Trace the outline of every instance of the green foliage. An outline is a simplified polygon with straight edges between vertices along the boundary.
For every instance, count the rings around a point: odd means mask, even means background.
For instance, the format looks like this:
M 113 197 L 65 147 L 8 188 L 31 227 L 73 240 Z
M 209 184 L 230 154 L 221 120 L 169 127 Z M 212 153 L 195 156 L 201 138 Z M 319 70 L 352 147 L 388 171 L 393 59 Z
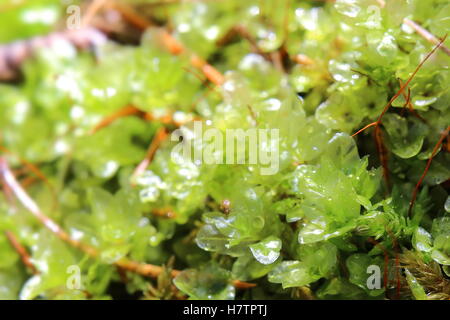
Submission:
M 0 84 L 1 157 L 5 157 L 24 187 L 34 175 L 21 159 L 36 165 L 46 176 L 53 190 L 37 178 L 25 189 L 47 215 L 57 222 L 72 238 L 96 248 L 100 254 L 93 258 L 55 237 L 6 192 L 0 194 L 0 299 L 115 299 L 111 284 L 120 283 L 127 295 L 166 299 L 179 297 L 179 291 L 190 299 L 286 298 L 305 288 L 318 299 L 384 299 L 393 288 L 396 254 L 411 248 L 422 266 L 439 266 L 448 276 L 450 263 L 450 199 L 448 195 L 449 165 L 448 140 L 435 156 L 412 209 L 408 212 L 412 194 L 443 130 L 450 124 L 448 56 L 439 49 L 410 82 L 410 106 L 401 94 L 382 118 L 380 129 L 386 153 L 389 187 L 383 181 L 380 157 L 369 129 L 355 137 L 349 135 L 377 119 L 386 104 L 406 80 L 432 47 L 403 21 L 410 18 L 440 38 L 450 30 L 448 0 L 387 1 L 383 9 L 376 0 L 291 1 L 289 9 L 276 0 L 222 1 L 192 1 L 152 7 L 151 19 L 169 28 L 189 52 L 174 56 L 159 43 L 159 27 L 149 27 L 134 46 L 112 40 L 92 51 L 79 51 L 72 45 L 37 50 L 21 67 L 23 78 L 12 84 Z M 192 161 L 173 151 L 178 140 L 170 137 L 161 143 L 149 166 L 138 177 L 131 174 L 145 156 L 151 140 L 163 125 L 171 134 L 177 126 L 141 117 L 144 112 L 156 119 L 170 118 L 186 124 L 179 128 L 184 138 L 193 137 L 193 150 L 214 145 L 197 136 L 191 119 L 203 118 L 202 126 L 225 135 L 227 129 L 278 129 L 280 133 L 259 148 L 279 154 L 279 169 L 274 175 L 264 175 L 261 163 L 221 164 Z M 4 43 L 51 32 L 67 9 L 61 1 L 39 0 L 6 9 L 13 1 L 0 1 L 0 43 Z M 427 286 L 427 277 L 409 265 L 400 275 L 406 294 L 402 298 L 429 299 L 439 296 Z M 125 259 L 166 266 L 157 280 L 117 268 L 114 264 Z M 192 66 L 192 52 L 209 62 L 224 75 L 224 85 L 203 85 L 204 75 Z M 39 272 L 32 275 L 2 232 L 13 230 Z M 389 269 L 387 288 L 370 290 L 367 286 L 370 265 Z M 131 104 L 140 110 L 142 114 L 119 118 L 95 133 L 90 132 L 101 120 Z M 81 287 L 73 290 L 67 285 L 73 265 L 80 269 Z M 256 286 L 243 292 L 235 289 L 236 280 L 254 282 Z M 171 282 L 169 269 L 182 271 Z M 167 266 L 168 258 L 174 257 L 174 265 Z
M 346 265 L 350 273 L 349 277 L 349 281 L 354 284 L 365 290 L 369 295 L 374 296 L 378 296 L 383 293 L 384 289 L 373 289 L 375 290 L 368 289 L 367 284 L 368 273 L 367 271 L 369 266 L 377 266 L 382 270 L 383 265 L 383 261 L 381 257 L 377 257 L 373 258 L 366 254 L 355 253 L 346 259 Z
M 24 39 L 32 36 L 46 33 L 52 30 L 54 25 L 62 15 L 60 5 L 60 1 L 56 0 L 37 0 L 25 5 L 20 3 L 16 4 L 12 1 L 6 0 L 2 0 L 0 3 L 0 31 L 0 43 L 4 43 L 20 39 Z M 14 33 L 10 31 L 14 29 Z
M 235 289 L 232 284 L 229 283 L 230 277 L 230 272 L 219 267 L 213 264 L 209 264 L 196 270 L 188 269 L 179 274 L 174 280 L 174 284 L 185 293 L 189 295 L 191 299 L 214 300 L 229 300 L 234 298 L 235 294 Z

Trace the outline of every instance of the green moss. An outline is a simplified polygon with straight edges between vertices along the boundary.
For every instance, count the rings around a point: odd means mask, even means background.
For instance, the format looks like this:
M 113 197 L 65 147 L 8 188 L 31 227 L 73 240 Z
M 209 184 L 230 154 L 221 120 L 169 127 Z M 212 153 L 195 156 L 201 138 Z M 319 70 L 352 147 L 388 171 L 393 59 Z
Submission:
M 157 28 L 146 29 L 139 44 L 133 46 L 111 41 L 95 50 L 95 57 L 88 52 L 78 52 L 73 48 L 42 48 L 22 65 L 23 81 L 0 86 L 0 108 L 1 144 L 11 152 L 2 154 L 14 169 L 23 168 L 22 158 L 39 166 L 55 189 L 51 190 L 39 180 L 26 189 L 45 213 L 59 223 L 69 235 L 100 250 L 95 260 L 66 244 L 46 230 L 20 205 L 11 205 L 8 193 L 0 193 L 0 231 L 11 230 L 30 252 L 32 262 L 41 273 L 33 275 L 23 267 L 18 255 L 0 232 L 0 299 L 111 299 L 110 285 L 124 278 L 113 264 L 123 258 L 161 265 L 174 255 L 176 270 L 183 270 L 172 283 L 191 299 L 223 299 L 246 298 L 252 295 L 235 290 L 232 280 L 253 281 L 258 287 L 248 289 L 258 298 L 287 298 L 299 287 L 308 286 L 315 297 L 323 299 L 378 299 L 394 297 L 395 255 L 411 247 L 423 263 L 437 263 L 447 270 L 450 263 L 449 189 L 442 183 L 450 179 L 448 145 L 435 156 L 410 217 L 408 211 L 410 198 L 441 133 L 450 124 L 448 55 L 438 50 L 410 83 L 410 101 L 416 113 L 401 109 L 408 101 L 401 95 L 382 119 L 381 135 L 387 149 L 390 188 L 385 187 L 376 144 L 368 130 L 353 138 L 349 135 L 377 119 L 389 99 L 399 90 L 399 78 L 404 83 L 432 46 L 402 22 L 405 17 L 418 22 L 439 37 L 449 32 L 447 1 L 387 1 L 384 9 L 375 0 L 337 0 L 334 4 L 311 1 L 291 1 L 291 7 L 280 6 L 279 1 L 229 0 L 225 1 L 193 1 L 153 10 L 154 18 L 170 25 L 175 38 L 224 73 L 225 84 L 213 88 L 203 85 L 201 72 L 190 67 L 190 55 L 172 55 L 159 45 Z M 172 151 L 177 141 L 164 140 L 145 173 L 132 179 L 132 171 L 145 156 L 148 144 L 163 124 L 133 116 L 121 118 L 92 135 L 91 130 L 101 119 L 131 104 L 157 118 L 171 114 L 179 120 L 200 117 L 208 121 L 205 125 L 224 135 L 227 129 L 279 129 L 279 137 L 272 137 L 264 148 L 279 152 L 279 170 L 273 175 L 263 175 L 263 164 L 200 164 L 185 160 L 174 163 Z M 0 42 L 7 42 L 50 32 L 66 9 L 57 1 L 37 1 L 0 13 Z M 408 292 L 402 298 L 426 299 L 438 296 L 410 264 L 401 276 Z M 374 265 L 384 269 L 385 253 L 390 258 L 388 287 L 372 290 L 367 287 L 368 267 Z M 127 293 L 148 297 L 148 284 L 156 281 L 127 271 Z M 78 266 L 83 289 L 71 290 L 67 285 L 69 266 Z M 231 37 L 230 43 L 218 45 L 233 26 L 239 25 L 245 33 Z M 28 21 L 24 15 L 39 16 L 43 10 L 56 19 L 45 22 Z M 181 129 L 198 143 L 191 120 Z M 286 54 L 282 68 L 274 57 L 281 45 Z M 161 293 L 168 279 L 159 279 L 156 286 Z M 301 54 L 305 63 L 286 61 Z M 27 170 L 20 180 L 32 174 Z

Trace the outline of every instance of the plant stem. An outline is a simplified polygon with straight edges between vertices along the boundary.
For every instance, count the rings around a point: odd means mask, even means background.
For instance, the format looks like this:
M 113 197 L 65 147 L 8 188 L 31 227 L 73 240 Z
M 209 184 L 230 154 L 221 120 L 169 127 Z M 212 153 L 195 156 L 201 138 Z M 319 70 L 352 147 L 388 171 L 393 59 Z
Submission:
M 449 135 L 450 127 L 450 126 L 448 126 L 441 135 L 440 139 L 439 140 L 433 149 L 432 153 L 430 157 L 427 162 L 427 164 L 423 173 L 415 187 L 409 207 L 408 212 L 408 214 L 411 218 L 412 211 L 415 201 L 416 200 L 418 191 L 431 165 L 433 159 L 438 152 L 440 147 L 442 144 L 445 138 Z
M 427 30 L 415 22 L 407 18 L 403 20 L 405 24 L 406 24 L 415 30 L 418 34 L 431 43 L 437 46 L 440 42 L 440 40 L 435 36 Z M 448 55 L 450 56 L 450 49 L 446 47 L 443 43 L 440 47 L 440 49 Z
M 14 248 L 21 258 L 22 261 L 25 266 L 30 269 L 33 274 L 38 274 L 38 271 L 34 265 L 31 261 L 29 254 L 23 245 L 19 242 L 17 238 L 12 231 L 5 231 L 5 234 L 11 245 Z
M 99 256 L 98 249 L 74 239 L 55 222 L 43 213 L 34 201 L 20 185 L 12 173 L 6 161 L 3 157 L 0 157 L 0 177 L 4 182 L 12 191 L 25 208 L 37 218 L 41 223 L 61 240 L 78 249 L 85 253 L 90 257 L 95 258 Z M 113 263 L 122 269 L 136 273 L 145 276 L 155 278 L 163 271 L 163 267 L 134 261 L 125 258 Z M 254 287 L 256 284 L 244 282 L 237 280 L 233 280 L 232 282 L 235 287 L 243 289 Z M 177 276 L 182 271 L 178 270 L 172 270 L 171 275 L 173 277 Z

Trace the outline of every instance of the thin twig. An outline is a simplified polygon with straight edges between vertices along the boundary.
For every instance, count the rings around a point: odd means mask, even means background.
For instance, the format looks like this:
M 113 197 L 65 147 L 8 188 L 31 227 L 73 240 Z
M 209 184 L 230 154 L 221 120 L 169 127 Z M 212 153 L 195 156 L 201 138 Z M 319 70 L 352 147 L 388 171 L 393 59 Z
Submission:
M 179 55 L 183 53 L 189 53 L 191 57 L 191 64 L 195 67 L 202 71 L 208 80 L 217 85 L 220 86 L 225 82 L 225 78 L 220 72 L 197 55 L 188 50 L 174 37 L 165 29 L 161 29 L 158 36 L 161 43 L 168 51 L 174 55 Z M 114 1 L 113 6 L 122 14 L 123 18 L 140 30 L 143 31 L 152 25 L 146 18 L 141 15 L 132 7 L 121 2 Z
M 256 113 L 254 109 L 251 105 L 247 104 L 247 107 L 249 111 L 249 113 L 254 123 L 254 126 L 258 126 L 258 121 Z
M 168 134 L 165 128 L 166 127 L 163 127 L 159 128 L 154 137 L 147 151 L 147 153 L 145 157 L 136 168 L 133 173 L 132 176 L 132 180 L 142 174 L 151 162 L 157 150 L 162 142 L 167 138 Z
M 126 21 L 127 21 L 135 27 L 140 30 L 144 30 L 153 25 L 152 24 L 148 19 L 146 19 L 139 14 L 130 6 L 121 2 L 117 1 L 110 1 L 112 2 L 108 4 L 114 9 L 115 9 L 120 12 L 120 13 Z
M 89 256 L 95 258 L 99 256 L 97 249 L 78 240 L 74 239 L 55 222 L 44 214 L 33 200 L 20 185 L 12 173 L 5 159 L 0 156 L 0 178 L 9 186 L 16 197 L 28 211 L 32 214 L 48 229 L 61 240 L 78 249 L 85 253 Z M 163 271 L 163 267 L 134 261 L 124 258 L 116 262 L 113 264 L 127 271 L 131 271 L 144 276 L 155 278 Z M 244 289 L 256 286 L 256 284 L 244 282 L 237 280 L 233 280 L 232 283 L 235 287 Z M 182 272 L 178 270 L 172 270 L 171 274 L 173 278 Z
M 404 23 L 413 29 L 421 36 L 429 42 L 433 44 L 434 45 L 438 45 L 440 42 L 440 40 L 430 32 L 412 20 L 408 19 L 409 18 L 404 18 Z M 440 49 L 448 55 L 450 56 L 450 49 L 445 46 L 446 45 L 440 45 Z
M 150 112 L 145 112 L 132 105 L 127 105 L 102 119 L 90 130 L 90 134 L 94 134 L 103 128 L 107 127 L 113 123 L 118 119 L 134 115 L 142 118 L 148 121 L 154 121 L 166 125 L 171 125 L 177 127 L 179 127 L 193 120 L 202 120 L 202 118 L 197 116 L 187 117 L 186 120 L 181 121 L 174 119 L 173 114 L 168 114 L 160 116 L 156 116 Z
M 5 234 L 11 245 L 16 251 L 19 255 L 24 265 L 34 274 L 38 274 L 38 271 L 32 262 L 29 254 L 25 248 L 18 240 L 12 231 L 5 231 Z
M 426 56 L 419 64 L 414 71 L 407 80 L 400 88 L 397 92 L 389 101 L 385 106 L 382 111 L 380 115 L 376 121 L 368 125 L 361 130 L 360 130 L 352 135 L 352 137 L 356 136 L 358 134 L 368 128 L 374 125 L 379 126 L 384 115 L 388 110 L 392 104 L 404 91 L 409 85 L 417 73 L 428 59 L 432 56 L 435 52 L 444 42 L 447 36 L 445 36 Z
M 400 86 L 400 88 L 394 96 L 388 102 L 383 109 L 381 113 L 376 121 L 367 125 L 362 129 L 353 134 L 352 137 L 353 137 L 370 127 L 375 126 L 375 138 L 378 151 L 383 168 L 383 173 L 386 183 L 388 191 L 389 189 L 389 183 L 387 163 L 386 153 L 385 150 L 386 150 L 382 140 L 380 124 L 384 115 L 388 110 L 392 104 L 404 91 L 424 64 L 436 51 L 444 42 L 447 36 L 445 36 L 425 57 L 419 64 L 404 84 Z
M 211 85 L 211 83 L 206 79 L 202 78 L 202 75 L 195 72 L 189 68 L 185 67 L 182 68 L 185 70 L 185 71 L 190 73 L 202 83 L 206 88 L 208 92 L 214 92 L 220 100 L 221 98 L 222 100 L 222 96 L 220 92 L 218 91 L 216 86 Z
M 314 60 L 307 56 L 303 54 L 297 54 L 293 56 L 292 55 L 291 60 L 301 65 L 304 65 L 309 66 L 315 64 Z
M 101 129 L 108 126 L 116 120 L 116 119 L 132 115 L 141 114 L 143 114 L 143 112 L 134 106 L 130 105 L 128 105 L 124 107 L 109 115 L 101 120 L 98 124 L 94 126 L 90 132 L 90 134 L 94 134 L 95 133 Z
M 389 175 L 388 160 L 387 153 L 388 151 L 384 143 L 382 136 L 381 128 L 378 124 L 377 126 L 376 124 L 374 132 L 377 150 L 379 155 L 380 162 L 382 166 L 383 172 L 383 176 L 385 181 L 386 189 L 386 193 L 389 194 L 390 192 L 390 182 Z
M 152 214 L 158 217 L 160 217 L 168 219 L 172 219 L 176 218 L 177 215 L 176 214 L 171 208 L 167 207 L 168 208 L 156 208 L 151 211 Z
M 407 95 L 404 91 L 402 95 L 406 100 L 403 110 L 407 107 L 408 107 L 409 112 L 413 113 L 412 114 L 423 122 L 426 123 L 426 120 L 416 112 L 411 101 L 411 91 L 409 87 L 408 89 L 408 93 Z M 402 84 L 402 83 L 401 79 L 397 79 L 399 80 L 400 87 Z
M 57 197 L 54 188 L 52 184 L 42 171 L 35 165 L 32 163 L 24 159 L 17 155 L 15 155 L 19 161 L 24 167 L 30 171 L 45 184 L 48 188 L 51 194 L 54 204 L 53 202 L 53 207 L 56 208 L 57 206 Z M 15 154 L 5 147 L 0 145 L 0 151 L 10 154 L 14 155 Z
M 425 169 L 420 178 L 414 189 L 410 203 L 408 211 L 408 215 L 411 217 L 413 207 L 415 203 L 417 196 L 418 191 L 430 167 L 433 159 L 438 152 L 440 147 L 442 144 L 445 138 L 449 135 L 450 127 L 450 126 L 448 126 L 441 135 L 439 140 L 433 149 L 432 153 L 430 157 L 427 162 Z
M 398 243 L 397 237 L 394 234 L 389 228 L 390 227 L 386 227 L 386 231 L 391 239 L 393 243 L 393 247 L 395 256 L 394 262 L 395 266 L 395 280 L 394 284 L 396 287 L 396 299 L 400 299 L 401 284 L 400 275 L 400 264 L 399 257 L 400 249 Z
M 96 15 L 104 8 L 106 4 L 109 0 L 93 0 L 89 6 L 88 7 L 85 14 L 84 13 L 81 23 L 83 27 L 88 26 Z
M 370 123 L 364 127 L 353 134 L 352 133 L 352 137 L 354 137 L 358 135 L 360 133 L 373 126 L 376 126 L 377 124 L 377 122 L 373 122 L 371 123 Z
M 428 59 L 435 53 L 437 49 L 439 49 L 444 42 L 446 38 L 445 36 L 426 56 L 419 64 L 411 75 L 407 80 L 400 88 L 396 94 L 391 98 L 384 108 L 377 121 L 377 125 L 378 127 L 381 122 L 382 118 L 387 111 L 391 105 L 404 91 L 409 85 L 410 83 L 421 68 Z
M 3 181 L 12 191 L 16 197 L 24 206 L 31 213 L 47 228 L 60 238 L 60 239 L 85 252 L 92 256 L 97 256 L 97 253 L 95 249 L 83 244 L 77 240 L 74 240 L 51 219 L 42 213 L 38 206 L 31 198 L 22 187 L 18 182 L 12 173 L 6 161 L 3 157 L 0 157 L 0 177 Z

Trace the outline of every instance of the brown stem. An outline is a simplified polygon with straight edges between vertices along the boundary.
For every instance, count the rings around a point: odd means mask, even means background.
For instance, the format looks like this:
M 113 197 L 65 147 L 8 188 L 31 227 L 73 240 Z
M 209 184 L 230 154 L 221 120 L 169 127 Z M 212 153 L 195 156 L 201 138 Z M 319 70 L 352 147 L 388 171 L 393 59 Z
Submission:
M 373 122 L 369 124 L 364 127 L 353 134 L 352 133 L 352 137 L 354 137 L 360 133 L 364 131 L 370 127 L 378 125 L 377 124 L 377 122 Z
M 78 240 L 71 238 L 69 234 L 64 231 L 58 224 L 44 214 L 33 200 L 20 185 L 12 173 L 5 159 L 0 156 L 0 177 L 11 189 L 14 194 L 26 209 L 38 219 L 41 223 L 61 240 L 78 249 L 85 253 L 89 256 L 95 258 L 99 255 L 97 249 L 89 245 L 83 243 Z M 125 270 L 137 273 L 141 275 L 155 278 L 163 271 L 163 267 L 134 261 L 123 258 L 113 264 Z M 256 284 L 234 280 L 232 282 L 235 287 L 244 289 L 254 287 Z M 171 274 L 173 278 L 178 275 L 181 271 L 177 270 L 172 270 Z
M 172 209 L 168 207 L 169 208 L 156 208 L 151 211 L 152 214 L 158 217 L 160 217 L 168 219 L 172 219 L 176 218 L 177 215 L 176 214 Z
M 151 23 L 130 6 L 117 1 L 113 1 L 113 5 L 122 15 L 127 21 L 138 29 L 143 31 L 152 25 Z M 201 70 L 208 80 L 217 85 L 222 85 L 225 81 L 224 76 L 216 69 L 194 53 L 190 52 L 191 58 L 191 64 L 195 67 Z M 161 29 L 159 33 L 158 32 L 159 39 L 162 44 L 168 51 L 174 55 L 178 55 L 189 51 L 174 37 L 165 29 Z
M 440 147 L 444 140 L 448 135 L 450 130 L 450 126 L 448 126 L 441 135 L 440 139 L 439 140 L 433 149 L 432 153 L 430 157 L 427 162 L 425 169 L 420 178 L 414 189 L 410 203 L 409 207 L 408 212 L 409 217 L 411 217 L 413 207 L 416 200 L 418 191 L 431 165 L 433 159 L 438 152 Z
M 411 91 L 409 87 L 408 89 L 408 93 L 407 95 L 404 91 L 402 95 L 406 100 L 405 104 L 402 111 L 405 110 L 406 107 L 408 107 L 409 112 L 413 113 L 412 114 L 423 122 L 426 123 L 426 120 L 416 112 L 411 101 Z M 400 87 L 402 84 L 402 83 L 401 79 L 397 79 L 399 80 Z
M 379 156 L 380 162 L 382 166 L 383 170 L 383 177 L 385 181 L 386 189 L 386 193 L 389 194 L 390 192 L 390 186 L 389 171 L 388 164 L 387 149 L 382 138 L 381 126 L 376 126 L 374 132 L 377 149 Z
M 435 52 L 438 48 L 440 48 L 444 41 L 445 41 L 446 37 L 440 41 L 426 56 L 419 64 L 411 75 L 407 80 L 400 88 L 396 94 L 391 98 L 384 108 L 377 121 L 377 125 L 378 127 L 381 122 L 382 118 L 387 111 L 391 105 L 404 91 L 424 64 Z
M 49 180 L 45 175 L 37 166 L 18 156 L 16 156 L 21 164 L 28 170 L 30 171 L 45 184 L 48 188 L 51 194 L 54 204 L 53 202 L 53 207 L 56 208 L 57 204 L 57 199 L 55 191 L 53 186 Z M 0 145 L 0 151 L 11 154 L 14 154 L 10 150 Z
M 393 245 L 395 256 L 395 261 L 394 259 L 395 267 L 395 280 L 394 284 L 396 287 L 396 299 L 400 299 L 401 284 L 400 271 L 400 264 L 399 257 L 400 249 L 399 247 L 397 238 L 393 232 L 387 227 L 386 226 L 386 231 L 391 239 L 393 243 Z
M 428 59 L 434 54 L 437 49 L 441 47 L 441 46 L 444 42 L 447 36 L 445 36 L 426 56 L 419 64 L 414 71 L 407 80 L 400 88 L 397 92 L 389 101 L 385 106 L 382 111 L 376 122 L 365 127 L 361 130 L 351 136 L 354 136 L 368 128 L 374 125 L 378 127 L 381 123 L 382 118 L 384 115 L 388 110 L 392 104 L 404 91 L 409 85 L 417 73 Z
M 434 45 L 438 45 L 441 41 L 435 36 L 417 23 L 407 18 L 403 20 L 406 25 L 407 25 L 414 29 L 417 33 L 429 42 L 433 44 Z M 440 49 L 448 55 L 450 56 L 450 49 L 446 47 L 443 43 L 440 47 Z
M 258 121 L 256 113 L 254 109 L 251 105 L 248 104 L 247 107 L 249 111 L 251 117 L 254 122 L 254 125 L 257 126 L 258 126 Z
M 291 60 L 301 65 L 304 65 L 309 66 L 315 64 L 314 60 L 307 56 L 303 54 L 297 54 L 293 56 L 292 55 Z
M 132 115 L 143 114 L 143 112 L 134 106 L 130 105 L 127 105 L 108 116 L 102 119 L 90 132 L 90 134 L 94 134 L 95 133 L 101 129 L 108 126 L 116 120 L 120 118 Z
M 20 243 L 12 231 L 5 231 L 5 234 L 11 245 L 16 251 L 19 255 L 24 265 L 34 274 L 38 274 L 38 271 L 34 265 L 31 261 L 29 253 L 27 251 L 24 246 Z
M 106 127 L 110 125 L 118 119 L 129 116 L 135 115 L 143 118 L 148 121 L 155 121 L 165 125 L 172 125 L 178 127 L 190 121 L 191 119 L 184 121 L 177 121 L 173 118 L 172 114 L 168 114 L 163 116 L 156 117 L 150 112 L 145 113 L 145 112 L 132 105 L 127 105 L 104 118 L 90 130 L 90 134 L 93 134 Z M 202 118 L 194 116 L 191 120 L 201 120 Z
M 141 162 L 136 168 L 132 175 L 133 178 L 135 178 L 142 174 L 151 162 L 157 150 L 163 141 L 167 138 L 168 134 L 165 128 L 166 127 L 162 127 L 160 128 L 159 128 L 154 137 L 147 151 L 147 153 L 145 157 Z
M 383 109 L 381 113 L 376 121 L 366 126 L 352 135 L 353 137 L 370 127 L 375 125 L 375 138 L 378 151 L 380 158 L 381 163 L 383 167 L 383 174 L 386 184 L 387 189 L 389 192 L 389 180 L 386 153 L 386 149 L 382 141 L 380 124 L 384 115 L 388 110 L 392 104 L 404 91 L 427 60 L 435 53 L 437 49 L 441 47 L 446 38 L 446 35 L 426 56 L 419 64 L 404 84 L 400 86 L 400 88 L 394 96 L 388 102 Z
M 87 26 L 92 23 L 91 22 L 94 17 L 106 4 L 109 0 L 93 0 L 89 5 L 87 9 L 85 14 L 83 15 L 82 22 L 82 26 Z
M 148 20 L 144 18 L 140 15 L 130 6 L 118 1 L 111 1 L 110 6 L 120 12 L 124 19 L 126 20 L 135 27 L 140 30 L 144 30 L 152 25 Z
M 211 85 L 211 84 L 208 80 L 203 78 L 202 75 L 195 72 L 189 68 L 185 67 L 182 68 L 185 70 L 185 71 L 190 73 L 200 81 L 207 89 L 207 93 L 212 92 L 213 92 L 217 95 L 219 99 L 222 99 L 221 93 L 217 90 L 217 87 Z

